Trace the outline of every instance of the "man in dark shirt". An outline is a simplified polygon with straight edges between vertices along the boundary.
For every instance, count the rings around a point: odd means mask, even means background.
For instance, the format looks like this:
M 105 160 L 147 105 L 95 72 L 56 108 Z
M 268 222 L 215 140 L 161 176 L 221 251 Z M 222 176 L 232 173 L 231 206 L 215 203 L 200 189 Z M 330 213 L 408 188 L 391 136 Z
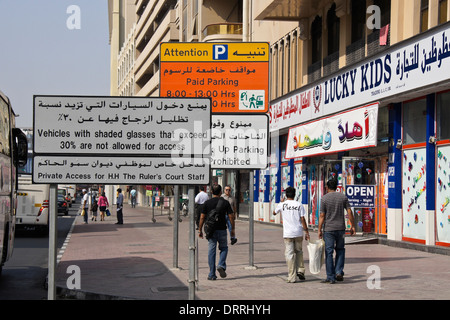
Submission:
M 325 260 L 327 277 L 323 282 L 334 284 L 336 280 L 343 281 L 345 256 L 345 238 L 344 240 L 346 226 L 345 225 L 345 212 L 347 212 L 349 221 L 351 225 L 351 235 L 355 234 L 354 219 L 353 214 L 346 195 L 336 191 L 337 187 L 337 182 L 334 178 L 327 182 L 328 193 L 322 197 L 320 206 L 319 229 L 318 235 L 320 239 L 324 238 L 325 244 Z M 333 258 L 334 249 L 336 252 L 335 262 Z
M 207 214 L 213 209 L 217 208 L 219 212 L 219 219 L 216 225 L 214 233 L 208 240 L 208 262 L 210 270 L 207 280 L 213 280 L 217 279 L 216 274 L 216 248 L 218 243 L 220 252 L 218 265 L 217 266 L 217 270 L 222 278 L 226 278 L 226 260 L 228 251 L 227 238 L 227 231 L 226 214 L 229 218 L 232 226 L 231 236 L 235 237 L 235 228 L 233 211 L 228 201 L 220 197 L 222 189 L 220 185 L 214 185 L 212 188 L 212 198 L 206 201 L 202 206 L 199 227 L 199 237 L 203 239 L 203 227 Z M 222 200 L 219 204 L 220 199 Z

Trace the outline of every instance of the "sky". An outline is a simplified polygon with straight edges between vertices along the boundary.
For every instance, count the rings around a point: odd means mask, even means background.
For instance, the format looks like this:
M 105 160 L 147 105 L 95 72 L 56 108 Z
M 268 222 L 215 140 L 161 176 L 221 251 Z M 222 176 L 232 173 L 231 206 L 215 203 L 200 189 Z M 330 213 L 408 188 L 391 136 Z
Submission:
M 14 112 L 20 116 L 16 119 L 16 126 L 22 128 L 31 128 L 33 124 L 33 95 L 87 95 L 108 96 L 110 92 L 110 54 L 107 0 L 0 0 L 0 90 L 10 98 Z

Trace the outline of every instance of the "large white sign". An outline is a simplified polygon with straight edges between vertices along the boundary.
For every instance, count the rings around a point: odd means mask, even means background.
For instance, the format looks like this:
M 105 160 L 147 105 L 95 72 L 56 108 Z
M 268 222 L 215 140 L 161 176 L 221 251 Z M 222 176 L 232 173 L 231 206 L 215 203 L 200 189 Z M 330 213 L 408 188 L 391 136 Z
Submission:
M 212 119 L 211 130 L 212 143 L 211 146 L 211 168 L 218 169 L 265 169 L 268 164 L 268 129 L 269 121 L 267 114 L 255 114 L 253 115 L 213 115 Z
M 34 183 L 71 183 L 130 184 L 209 184 L 209 171 L 208 159 L 202 158 L 170 158 L 128 157 L 109 157 L 95 156 L 97 157 L 85 156 L 74 157 L 66 156 L 35 156 L 33 164 L 33 179 Z
M 50 96 L 34 96 L 34 154 L 33 183 L 52 183 L 157 184 L 209 184 L 210 156 L 211 99 L 122 97 Z
M 393 46 L 383 54 L 367 59 L 362 62 L 342 69 L 336 74 L 319 83 L 308 88 L 302 89 L 276 101 L 270 105 L 270 132 L 300 124 L 314 119 L 339 112 L 356 106 L 365 104 L 434 84 L 450 79 L 449 68 L 450 70 L 450 22 L 442 26 Z
M 378 110 L 379 104 L 376 103 L 332 116 L 313 121 L 290 129 L 286 149 L 286 158 L 289 159 L 337 152 L 368 147 L 373 147 L 377 145 L 377 132 Z
M 50 154 L 91 154 L 96 153 L 107 154 L 164 155 L 179 154 L 184 156 L 193 155 L 204 155 L 209 149 L 210 140 L 209 131 L 211 120 L 211 106 L 210 99 L 194 99 L 126 97 L 88 97 L 34 96 L 34 152 Z

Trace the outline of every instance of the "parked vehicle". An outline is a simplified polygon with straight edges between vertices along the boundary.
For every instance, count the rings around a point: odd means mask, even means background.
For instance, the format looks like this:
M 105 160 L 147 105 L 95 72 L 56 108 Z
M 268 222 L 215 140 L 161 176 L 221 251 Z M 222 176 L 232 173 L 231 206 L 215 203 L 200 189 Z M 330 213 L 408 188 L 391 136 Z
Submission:
M 16 224 L 17 228 L 22 228 L 28 230 L 34 230 L 41 231 L 44 233 L 48 233 L 49 227 L 49 204 L 50 184 L 33 184 L 32 181 L 31 175 L 20 175 L 19 179 L 17 203 Z
M 68 203 L 69 207 L 71 207 L 72 203 L 75 203 L 76 197 L 76 185 L 72 184 L 70 185 L 58 185 L 58 194 L 63 194 L 66 196 L 66 200 Z M 65 193 L 62 192 L 64 191 L 60 191 L 60 189 L 64 189 L 65 191 Z
M 60 195 L 58 195 L 58 214 L 61 213 L 65 214 L 63 215 L 68 215 L 68 205 L 67 201 L 66 201 L 64 196 Z
M 70 194 L 67 194 L 64 198 L 67 203 L 68 207 L 72 207 L 72 196 L 71 198 Z

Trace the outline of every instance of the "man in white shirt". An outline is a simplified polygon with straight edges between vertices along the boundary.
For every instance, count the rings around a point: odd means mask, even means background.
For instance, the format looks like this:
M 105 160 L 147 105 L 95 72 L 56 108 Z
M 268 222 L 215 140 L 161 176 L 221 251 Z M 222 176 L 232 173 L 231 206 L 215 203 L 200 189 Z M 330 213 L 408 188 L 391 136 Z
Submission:
M 84 214 L 83 219 L 85 224 L 89 223 L 88 222 L 89 204 L 89 196 L 86 189 L 83 189 L 82 191 L 83 195 L 82 202 L 82 210 L 84 210 Z
M 197 227 L 198 228 L 200 219 L 201 209 L 203 205 L 209 198 L 208 194 L 200 187 L 200 192 L 196 195 L 194 200 L 195 202 L 195 210 L 194 208 L 195 214 L 195 219 Z
M 201 188 L 200 191 L 196 196 L 195 199 L 195 203 L 200 205 L 202 204 L 209 199 L 208 194 L 204 191 Z
M 305 233 L 305 239 L 309 241 L 309 234 L 305 218 L 304 217 L 306 213 L 301 203 L 294 200 L 296 191 L 295 188 L 289 187 L 286 190 L 286 194 L 287 200 L 278 204 L 273 214 L 275 215 L 281 212 L 283 220 L 283 236 L 285 244 L 285 256 L 288 268 L 288 283 L 293 283 L 297 282 L 297 277 L 301 280 L 305 280 L 305 271 L 302 246 L 303 240 L 303 230 Z

